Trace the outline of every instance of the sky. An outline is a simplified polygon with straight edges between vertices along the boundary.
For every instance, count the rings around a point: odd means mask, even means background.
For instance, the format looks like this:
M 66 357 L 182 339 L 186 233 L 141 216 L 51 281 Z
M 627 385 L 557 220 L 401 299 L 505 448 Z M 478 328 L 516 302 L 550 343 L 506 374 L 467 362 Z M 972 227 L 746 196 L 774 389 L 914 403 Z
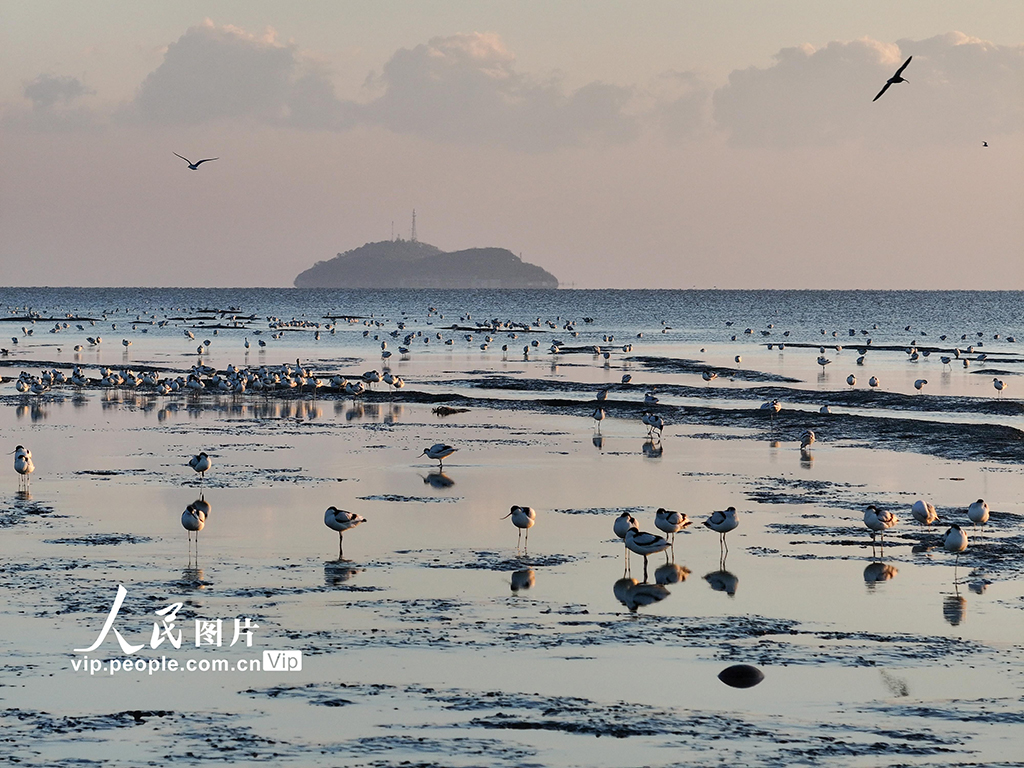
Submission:
M 506 247 L 576 288 L 765 288 L 1024 289 L 1024 4 L 1018 0 L 833 0 L 687 0 L 351 1 L 181 0 L 165 3 L 0 0 L 0 284 L 16 286 L 290 286 L 298 272 L 366 242 L 408 236 L 414 208 L 419 239 L 445 249 Z M 906 80 L 871 101 L 895 70 L 911 55 Z M 175 155 L 218 159 L 192 171 Z

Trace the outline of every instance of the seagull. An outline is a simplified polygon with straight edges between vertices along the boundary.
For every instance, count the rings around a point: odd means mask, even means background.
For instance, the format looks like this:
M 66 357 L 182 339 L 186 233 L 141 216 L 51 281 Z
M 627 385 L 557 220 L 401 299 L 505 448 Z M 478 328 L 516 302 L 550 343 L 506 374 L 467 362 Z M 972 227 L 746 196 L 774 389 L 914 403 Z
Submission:
M 339 532 L 339 560 L 342 559 L 343 532 L 366 522 L 367 519 L 355 513 L 339 509 L 333 506 L 329 506 L 325 512 L 324 521 L 325 525 L 331 529 Z
M 937 514 L 934 505 L 919 499 L 913 504 L 911 512 L 914 519 L 924 525 L 930 525 L 937 520 Z
M 34 465 L 32 461 L 31 451 L 21 445 L 15 447 L 14 456 L 14 470 L 22 477 L 18 480 L 27 490 L 31 473 L 34 472 Z
M 973 525 L 984 524 L 988 521 L 990 512 L 988 504 L 982 499 L 978 499 L 977 501 L 969 505 L 967 512 L 968 517 Z
M 171 153 L 183 160 L 188 164 L 189 169 L 195 171 L 202 163 L 219 159 L 220 158 L 209 158 L 203 159 L 193 163 L 186 158 L 176 153 Z
M 659 530 L 672 535 L 672 542 L 674 545 L 674 537 L 677 532 L 689 526 L 691 522 L 686 514 L 675 511 L 667 510 L 663 508 L 659 508 L 656 512 L 655 519 L 655 525 Z
M 447 444 L 439 443 L 426 448 L 420 455 L 426 455 L 431 461 L 435 459 L 439 461 L 439 469 L 443 469 L 443 459 L 453 454 L 458 449 Z
M 205 472 L 211 468 L 212 464 L 210 457 L 204 452 L 200 452 L 199 454 L 192 457 L 188 463 L 191 468 L 198 473 L 200 473 L 202 479 L 205 479 Z
M 874 98 L 873 101 L 877 101 L 886 91 L 894 83 L 908 82 L 901 75 L 912 59 L 911 55 L 890 79 L 889 78 L 884 86 Z
M 535 524 L 536 516 L 536 512 L 533 508 L 526 506 L 513 505 L 510 509 L 510 512 L 500 519 L 506 519 L 511 517 L 513 525 L 519 529 L 519 539 L 517 542 L 517 550 L 522 540 L 522 534 L 523 530 L 527 530 L 526 542 L 528 546 L 528 530 Z
M 705 526 L 712 529 L 720 534 L 720 545 L 725 547 L 726 552 L 728 550 L 725 541 L 726 534 L 738 526 L 738 521 L 735 507 L 730 506 L 725 511 L 715 511 L 704 523 Z

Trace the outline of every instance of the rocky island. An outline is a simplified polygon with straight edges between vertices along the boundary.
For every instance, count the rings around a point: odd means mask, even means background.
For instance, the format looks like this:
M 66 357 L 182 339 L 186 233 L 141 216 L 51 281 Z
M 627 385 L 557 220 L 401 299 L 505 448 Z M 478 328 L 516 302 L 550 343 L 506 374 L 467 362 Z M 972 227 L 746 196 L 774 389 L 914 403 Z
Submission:
M 553 289 L 558 287 L 558 279 L 541 267 L 525 262 L 509 250 L 501 248 L 477 248 L 446 252 L 432 245 L 414 240 L 389 240 L 370 243 L 337 255 L 334 259 L 319 262 L 295 277 L 294 286 L 300 288 L 448 288 L 458 289 L 529 288 Z

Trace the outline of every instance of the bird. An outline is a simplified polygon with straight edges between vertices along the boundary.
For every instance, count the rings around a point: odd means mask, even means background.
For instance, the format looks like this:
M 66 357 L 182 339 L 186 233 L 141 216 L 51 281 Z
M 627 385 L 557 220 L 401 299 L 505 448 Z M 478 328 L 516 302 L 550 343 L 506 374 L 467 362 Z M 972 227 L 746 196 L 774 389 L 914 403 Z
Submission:
M 358 514 L 344 510 L 339 509 L 334 506 L 330 506 L 325 510 L 324 521 L 325 525 L 331 529 L 339 532 L 339 560 L 342 559 L 343 551 L 343 533 L 348 530 L 366 522 L 366 519 Z
M 894 526 L 898 523 L 898 518 L 894 513 L 885 510 L 881 510 L 874 505 L 868 505 L 864 511 L 864 524 L 871 530 L 872 542 L 874 542 L 875 534 L 881 532 L 884 540 L 884 531 Z
M 725 511 L 714 511 L 710 517 L 704 523 L 704 525 L 720 534 L 720 546 L 725 547 L 727 552 L 726 534 L 738 526 L 737 513 L 735 507 L 730 506 Z
M 425 449 L 420 455 L 426 455 L 430 460 L 439 460 L 439 469 L 443 469 L 443 459 L 448 457 L 458 450 L 458 449 L 449 445 L 441 443 L 437 443 Z
M 621 385 L 627 385 L 631 382 L 632 376 L 629 374 L 623 374 L 621 378 Z
M 923 387 L 928 383 L 926 379 L 919 379 L 914 381 L 914 386 L 918 392 L 922 391 Z
M 953 524 L 946 532 L 943 538 L 943 544 L 946 551 L 956 553 L 957 557 L 956 562 L 958 564 L 959 554 L 966 550 L 968 543 L 968 537 L 966 532 L 961 529 L 958 525 Z
M 916 500 L 912 507 L 911 512 L 914 519 L 924 525 L 930 525 L 937 521 L 937 514 L 934 505 L 922 500 Z
M 600 426 L 605 417 L 605 412 L 602 408 L 598 408 L 593 411 L 592 417 L 596 423 L 596 426 L 599 432 L 600 430 Z
M 27 489 L 29 482 L 31 473 L 33 473 L 35 468 L 32 459 L 32 455 L 30 450 L 21 445 L 15 447 L 14 456 L 14 470 L 21 476 L 18 482 Z
M 909 64 L 912 59 L 911 55 L 896 72 L 893 76 L 888 79 L 886 83 L 874 98 L 873 101 L 877 101 L 886 91 L 892 84 L 896 83 L 909 82 L 902 77 L 902 73 Z
M 870 387 L 875 388 L 879 386 L 880 382 L 879 378 L 873 375 L 868 382 Z
M 672 542 L 674 545 L 674 535 L 679 531 L 689 526 L 691 522 L 686 514 L 675 511 L 667 510 L 663 508 L 658 508 L 655 514 L 655 526 L 664 533 L 672 535 Z
M 670 543 L 666 538 L 647 532 L 642 532 L 635 528 L 630 528 L 627 532 L 625 538 L 625 545 L 627 549 L 644 557 L 644 581 L 647 577 L 647 561 L 648 555 L 664 551 L 670 547 Z
M 774 415 L 781 410 L 781 403 L 776 399 L 765 402 L 761 404 L 760 409 L 769 413 L 771 423 L 773 426 L 774 420 Z
M 716 372 L 704 370 L 701 375 L 705 382 L 710 382 L 717 379 L 718 375 Z
M 627 533 L 630 529 L 638 529 L 638 525 L 636 519 L 627 511 L 623 511 L 615 520 L 613 524 L 613 531 L 617 537 L 624 540 Z
M 999 394 L 1000 395 L 1006 386 L 1005 382 L 997 378 L 993 378 L 993 385 Z
M 817 358 L 817 364 L 821 366 L 824 373 L 825 366 L 826 366 L 832 362 L 831 360 L 827 358 L 823 355 L 822 355 Z
M 856 378 L 854 374 L 850 374 L 847 378 L 846 380 L 848 385 L 852 387 L 853 386 L 855 386 L 856 382 Z
M 526 543 L 528 546 L 528 531 L 535 524 L 536 518 L 536 511 L 532 508 L 528 506 L 513 505 L 510 509 L 510 512 L 500 519 L 506 519 L 511 517 L 513 525 L 519 529 L 519 539 L 517 542 L 517 550 L 522 540 L 522 534 L 523 530 L 527 530 L 526 539 Z
M 827 404 L 820 406 L 819 413 L 826 415 L 831 415 L 832 411 L 831 412 L 831 407 Z
M 968 506 L 967 514 L 973 525 L 984 524 L 988 521 L 990 512 L 989 505 L 983 499 L 979 499 Z
M 191 533 L 196 531 L 196 543 L 198 546 L 198 533 L 205 527 L 206 513 L 203 509 L 199 508 L 193 503 L 188 505 L 182 514 L 181 519 L 181 523 L 188 533 L 189 541 L 191 545 Z
M 989 145 L 987 141 L 983 141 L 982 144 L 982 146 L 986 148 L 990 146 Z
M 211 468 L 212 464 L 210 457 L 204 452 L 200 452 L 200 453 L 192 457 L 188 463 L 193 470 L 201 475 L 201 479 L 205 479 L 205 472 Z
M 194 163 L 182 156 L 177 153 L 171 153 L 183 160 L 188 164 L 188 168 L 193 171 L 198 170 L 200 164 L 210 161 L 217 160 L 220 158 L 208 158 L 200 160 Z
M 807 430 L 801 434 L 800 443 L 801 450 L 805 450 L 811 446 L 816 440 L 815 433 L 811 430 Z

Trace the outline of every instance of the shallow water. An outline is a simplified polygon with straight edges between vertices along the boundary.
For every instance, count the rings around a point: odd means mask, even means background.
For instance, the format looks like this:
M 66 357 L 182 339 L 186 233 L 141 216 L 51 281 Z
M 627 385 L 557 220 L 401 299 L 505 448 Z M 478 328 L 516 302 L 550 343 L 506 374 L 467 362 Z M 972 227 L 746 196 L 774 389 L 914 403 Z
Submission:
M 345 326 L 321 346 L 304 330 L 247 362 L 274 364 L 298 357 L 321 372 L 355 375 L 380 365 L 379 344 L 404 308 L 409 322 L 438 304 L 520 309 L 511 319 L 581 317 L 588 305 L 618 306 L 613 322 L 586 327 L 587 344 L 630 333 L 633 353 L 549 355 L 546 339 L 527 362 L 520 355 L 481 352 L 467 342 L 391 360 L 408 384 L 398 396 L 381 391 L 357 402 L 334 393 L 192 397 L 60 386 L 37 398 L 0 384 L 0 436 L 31 447 L 37 467 L 28 499 L 18 495 L 12 471 L 0 516 L 2 712 L 11 758 L 30 765 L 150 762 L 154 753 L 185 763 L 236 761 L 334 765 L 660 765 L 727 762 L 754 765 L 990 764 L 1020 760 L 1015 736 L 1024 717 L 1024 592 L 1018 448 L 1004 439 L 1019 427 L 1015 400 L 994 397 L 990 378 L 878 351 L 885 393 L 851 395 L 838 359 L 820 379 L 816 348 L 767 352 L 753 340 L 728 343 L 721 316 L 763 317 L 772 307 L 814 332 L 824 299 L 800 303 L 808 295 L 659 295 L 659 306 L 679 302 L 713 315 L 647 341 L 634 336 L 661 319 L 648 295 L 562 292 L 513 297 L 466 294 L 345 297 L 349 312 L 387 301 L 388 324 L 363 338 L 364 325 Z M 302 671 L 89 674 L 71 667 L 102 626 L 120 582 L 129 591 L 117 623 L 142 658 L 259 660 L 264 650 L 302 650 Z M 118 331 L 105 330 L 102 350 L 82 353 L 83 365 L 190 367 L 196 343 L 171 326 L 135 334 L 125 362 Z M 246 292 L 192 296 L 130 291 L 115 296 L 131 309 L 233 304 L 258 317 L 327 314 L 333 300 L 288 292 L 258 307 Z M 659 505 L 686 511 L 694 522 L 668 553 L 651 555 L 645 587 L 642 557 L 631 556 L 631 580 L 611 521 L 627 509 L 650 531 Z M 916 497 L 934 502 L 944 523 L 964 522 L 967 503 L 987 498 L 994 515 L 958 561 L 933 545 L 947 525 L 923 529 L 908 514 Z M 195 648 L 192 621 L 251 616 L 258 624 L 252 647 Z M 75 363 L 65 340 L 38 330 L 8 356 L 4 379 L 39 360 Z M 798 379 L 794 382 L 704 380 L 662 361 L 689 359 L 729 369 L 737 353 L 745 371 Z M 179 600 L 183 648 L 148 647 L 155 612 Z M 860 511 L 869 502 L 897 511 L 902 521 L 874 552 Z M 669 423 L 660 441 L 648 440 L 635 403 L 654 384 Z M 203 361 L 220 368 L 245 362 L 241 330 L 218 333 Z M 322 516 L 328 504 L 355 510 L 369 521 L 344 537 L 344 559 Z M 178 518 L 200 493 L 213 509 L 194 556 Z M 699 525 L 711 511 L 731 505 L 741 512 L 723 564 L 717 535 Z M 758 665 L 766 680 L 746 691 L 726 687 L 716 674 L 734 662 Z M 504 513 L 515 503 L 535 506 L 539 518 L 524 549 Z M 617 383 L 628 371 L 634 385 L 613 388 L 599 438 L 590 417 L 597 387 Z M 917 317 L 959 328 L 942 293 Z M 419 452 L 434 441 L 459 446 L 441 472 Z M 65 294 L 41 292 L 9 304 L 71 308 Z M 988 306 L 991 318 L 1012 294 L 968 294 L 967 306 Z M 774 424 L 758 411 L 765 386 L 785 404 Z M 186 460 L 203 449 L 215 465 L 201 486 Z M 441 418 L 433 412 L 439 398 L 470 410 Z M 795 441 L 808 425 L 819 435 L 808 456 Z M 836 401 L 834 420 L 816 413 L 817 394 Z M 921 365 L 929 370 L 929 396 L 912 394 Z M 112 636 L 90 659 L 122 658 Z M 82 307 L 105 307 L 115 295 L 86 293 Z M 840 308 L 870 304 L 857 294 L 840 294 Z

